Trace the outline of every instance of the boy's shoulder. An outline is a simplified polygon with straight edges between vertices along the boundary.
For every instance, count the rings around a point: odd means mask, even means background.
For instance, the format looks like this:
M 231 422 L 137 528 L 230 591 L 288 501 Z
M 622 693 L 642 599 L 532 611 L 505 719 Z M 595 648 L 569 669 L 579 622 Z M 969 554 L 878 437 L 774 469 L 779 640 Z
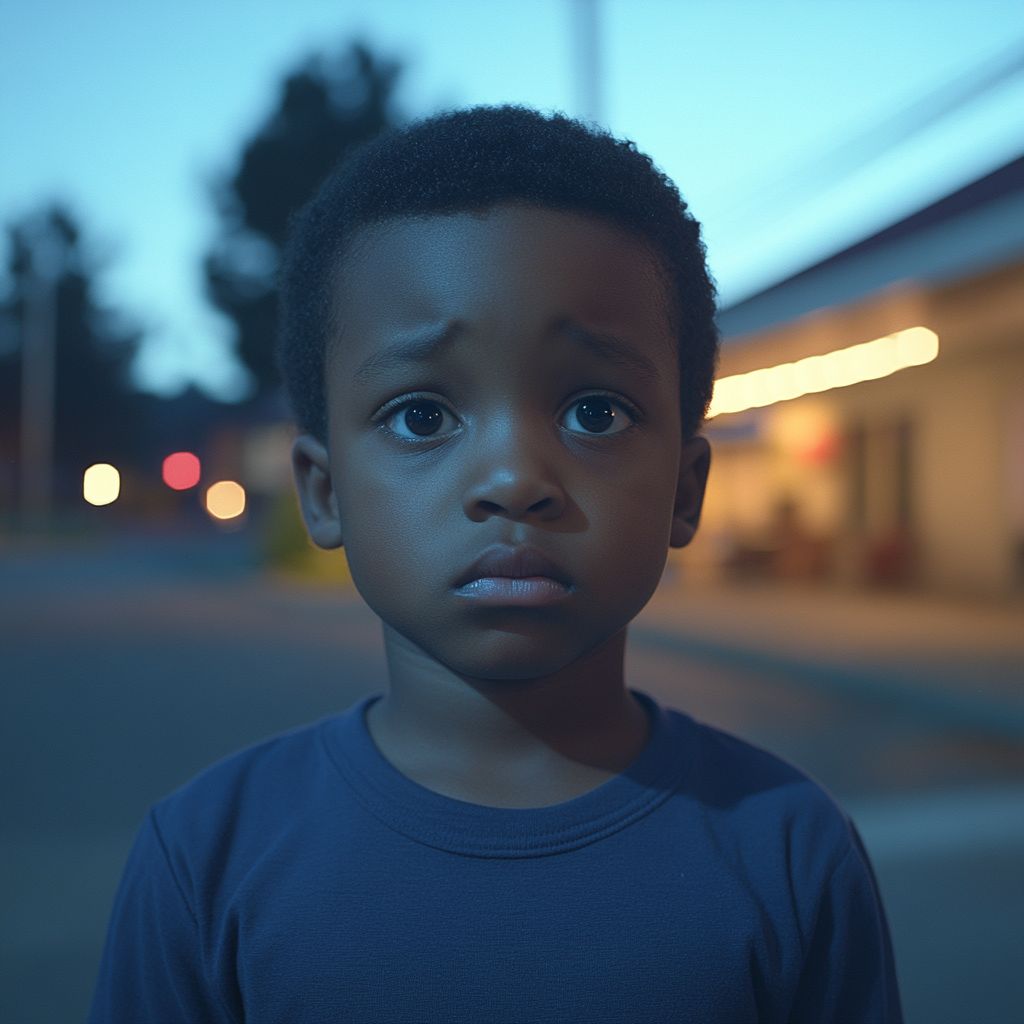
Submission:
M 821 784 L 783 758 L 734 735 L 675 712 L 667 713 L 685 721 L 695 749 L 693 767 L 681 789 L 683 797 L 699 804 L 708 829 L 718 836 L 723 848 L 731 849 L 746 863 L 768 863 L 775 856 L 797 875 L 828 876 L 849 856 L 866 862 L 866 856 L 852 821 Z
M 353 713 L 349 711 L 258 741 L 217 761 L 151 807 L 150 817 L 167 844 L 198 854 L 202 848 L 249 838 L 259 845 L 293 821 L 308 817 L 318 803 L 337 797 L 332 791 L 340 783 L 324 741 L 324 732 L 332 723 Z
M 748 805 L 768 804 L 813 810 L 831 814 L 838 810 L 834 801 L 821 785 L 802 770 L 778 755 L 717 727 L 697 721 L 677 711 L 668 711 L 669 715 L 685 721 L 684 729 L 689 732 L 695 750 L 693 769 L 689 776 L 689 789 L 693 796 L 712 809 L 731 810 Z

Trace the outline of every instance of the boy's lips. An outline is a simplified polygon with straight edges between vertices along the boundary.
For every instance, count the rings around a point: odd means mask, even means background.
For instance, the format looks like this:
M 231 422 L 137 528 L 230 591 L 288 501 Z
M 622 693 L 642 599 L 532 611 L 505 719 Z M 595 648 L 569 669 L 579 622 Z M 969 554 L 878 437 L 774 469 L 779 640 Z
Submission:
M 467 571 L 456 580 L 454 591 L 458 596 L 469 599 L 478 604 L 501 606 L 537 606 L 549 604 L 565 598 L 571 590 L 571 579 L 550 558 L 537 548 L 530 546 L 495 545 L 486 550 Z

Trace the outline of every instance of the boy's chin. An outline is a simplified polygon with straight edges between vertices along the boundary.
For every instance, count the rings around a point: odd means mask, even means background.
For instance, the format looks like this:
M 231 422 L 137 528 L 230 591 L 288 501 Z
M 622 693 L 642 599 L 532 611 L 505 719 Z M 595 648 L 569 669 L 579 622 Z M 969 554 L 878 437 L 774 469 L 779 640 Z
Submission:
M 436 638 L 409 638 L 430 657 L 460 676 L 495 682 L 526 683 L 545 678 L 563 669 L 608 638 L 601 635 L 585 638 L 575 635 L 570 638 L 549 635 L 491 629 L 451 642 L 437 642 Z

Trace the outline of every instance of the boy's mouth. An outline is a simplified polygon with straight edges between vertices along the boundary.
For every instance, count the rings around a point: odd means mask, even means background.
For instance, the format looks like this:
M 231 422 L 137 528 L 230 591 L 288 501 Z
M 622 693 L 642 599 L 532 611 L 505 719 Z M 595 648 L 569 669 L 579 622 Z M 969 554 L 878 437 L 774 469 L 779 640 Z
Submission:
M 494 545 L 486 550 L 455 583 L 454 591 L 457 595 L 482 605 L 533 607 L 546 605 L 565 598 L 570 592 L 571 582 L 566 574 L 539 549 L 531 546 Z

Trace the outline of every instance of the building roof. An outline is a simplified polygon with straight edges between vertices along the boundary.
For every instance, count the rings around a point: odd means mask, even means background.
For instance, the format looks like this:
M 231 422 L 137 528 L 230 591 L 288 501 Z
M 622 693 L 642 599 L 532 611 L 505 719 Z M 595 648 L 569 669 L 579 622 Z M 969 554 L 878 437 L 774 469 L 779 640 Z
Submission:
M 822 307 L 844 303 L 898 281 L 910 279 L 935 283 L 965 276 L 1024 257 L 1024 155 L 976 181 L 850 247 L 753 296 L 720 312 L 717 319 L 724 341 L 782 323 Z

